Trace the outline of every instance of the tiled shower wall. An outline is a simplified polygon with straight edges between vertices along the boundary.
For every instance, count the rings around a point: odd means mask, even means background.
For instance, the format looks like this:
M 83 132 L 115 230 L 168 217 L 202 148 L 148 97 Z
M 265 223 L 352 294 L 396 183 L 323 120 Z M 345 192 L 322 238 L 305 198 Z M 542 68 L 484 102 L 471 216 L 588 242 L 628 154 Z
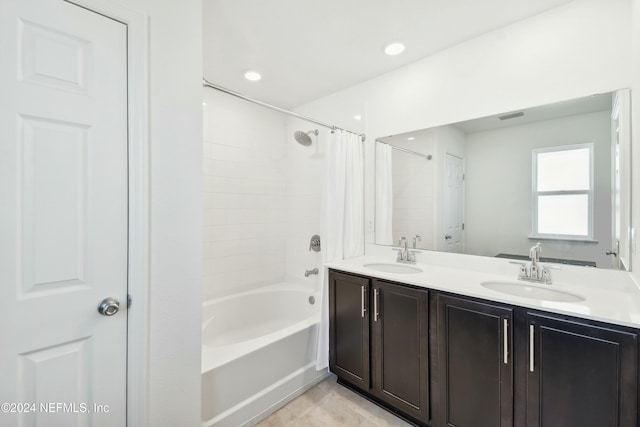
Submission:
M 204 262 L 203 299 L 207 299 L 245 289 L 256 283 L 267 283 L 279 280 L 285 275 L 285 235 L 286 225 L 284 216 L 286 197 L 285 138 L 286 120 L 281 114 L 213 90 L 205 89 L 203 111 L 205 203 L 204 222 Z
M 436 228 L 434 207 L 436 196 L 436 190 L 437 180 L 435 163 L 422 157 L 397 150 L 392 150 L 393 164 L 392 168 L 393 184 L 393 216 L 392 227 L 394 240 L 393 244 L 398 246 L 400 237 L 406 237 L 408 244 L 412 245 L 415 234 L 421 236 L 421 240 L 417 243 L 417 247 L 423 249 L 434 249 L 434 236 Z M 433 136 L 429 133 L 419 136 L 418 140 L 404 143 L 396 142 L 394 145 L 419 153 L 432 156 L 436 154 L 436 146 Z
M 317 276 L 304 278 L 304 270 L 320 266 L 320 254 L 308 252 L 309 236 L 319 232 L 321 192 L 322 159 L 310 158 L 315 147 L 302 147 L 293 140 L 294 123 L 285 115 L 213 90 L 205 89 L 203 98 L 204 168 L 204 265 L 203 296 L 205 300 L 269 284 L 296 279 L 312 284 Z
M 290 119 L 287 134 L 287 178 L 286 201 L 287 235 L 286 247 L 287 251 L 286 268 L 287 277 L 308 284 L 315 284 L 318 276 L 304 277 L 304 271 L 316 268 L 322 267 L 321 254 L 309 250 L 310 239 L 312 235 L 317 234 L 321 236 L 321 244 L 324 249 L 324 242 L 321 230 L 321 226 L 325 153 L 330 134 L 330 130 L 296 119 Z M 298 130 L 305 132 L 318 128 L 319 136 L 311 135 L 313 141 L 311 146 L 303 146 L 297 143 L 293 137 L 294 132 Z

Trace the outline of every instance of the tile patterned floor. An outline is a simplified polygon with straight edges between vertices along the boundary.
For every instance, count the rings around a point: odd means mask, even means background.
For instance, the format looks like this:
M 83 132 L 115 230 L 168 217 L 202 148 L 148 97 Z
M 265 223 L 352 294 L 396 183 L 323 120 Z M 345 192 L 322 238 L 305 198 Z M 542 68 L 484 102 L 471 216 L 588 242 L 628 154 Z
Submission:
M 356 427 L 411 427 L 409 424 L 377 406 L 355 393 L 336 383 L 336 377 L 332 375 L 261 422 L 256 427 L 337 427 L 341 426 Z

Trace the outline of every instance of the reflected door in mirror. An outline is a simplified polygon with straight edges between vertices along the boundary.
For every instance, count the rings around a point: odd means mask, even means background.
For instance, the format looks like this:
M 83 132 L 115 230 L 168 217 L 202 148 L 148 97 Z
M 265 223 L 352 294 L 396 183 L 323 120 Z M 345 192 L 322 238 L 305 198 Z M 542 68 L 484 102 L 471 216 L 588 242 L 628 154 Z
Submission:
M 448 252 L 463 253 L 463 211 L 463 161 L 458 157 L 447 153 L 445 159 L 445 192 L 444 221 L 445 225 L 444 230 L 444 250 Z

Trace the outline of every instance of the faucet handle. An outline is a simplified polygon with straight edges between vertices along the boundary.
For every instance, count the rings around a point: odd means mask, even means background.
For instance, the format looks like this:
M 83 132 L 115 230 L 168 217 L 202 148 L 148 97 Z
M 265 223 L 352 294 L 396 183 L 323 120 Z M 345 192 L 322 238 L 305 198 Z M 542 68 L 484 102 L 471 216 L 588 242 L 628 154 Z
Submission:
M 542 270 L 541 275 L 541 279 L 543 283 L 547 284 L 551 284 L 552 281 L 551 272 L 550 270 L 558 270 L 562 269 L 562 267 L 557 265 L 546 265 L 546 264 L 541 266 Z
M 521 265 L 520 266 L 520 271 L 518 279 L 519 278 L 527 278 L 529 277 L 529 273 L 527 269 L 527 264 L 523 262 L 511 261 L 508 262 L 511 264 Z
M 396 261 L 402 261 L 404 260 L 403 255 L 403 250 L 401 249 L 392 248 L 392 250 L 394 250 L 398 252 Z

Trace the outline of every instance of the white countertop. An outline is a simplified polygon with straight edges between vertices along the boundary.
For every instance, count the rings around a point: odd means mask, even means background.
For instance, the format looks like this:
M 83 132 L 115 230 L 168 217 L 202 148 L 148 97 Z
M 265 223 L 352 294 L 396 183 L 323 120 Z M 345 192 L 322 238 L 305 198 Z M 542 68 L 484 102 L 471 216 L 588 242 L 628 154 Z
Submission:
M 636 328 L 640 328 L 640 290 L 629 277 L 629 273 L 583 267 L 563 267 L 563 272 L 552 270 L 553 284 L 545 286 L 579 295 L 586 299 L 581 302 L 557 302 L 514 296 L 486 288 L 479 284 L 484 281 L 500 281 L 517 282 L 518 266 L 511 265 L 505 260 L 457 255 L 456 259 L 460 266 L 452 266 L 445 262 L 434 263 L 427 260 L 410 266 L 418 267 L 423 272 L 408 274 L 402 274 L 379 272 L 363 266 L 368 263 L 395 263 L 391 255 L 385 256 L 369 255 L 325 264 L 329 268 L 451 293 L 550 312 L 574 316 Z M 447 255 L 430 255 L 426 253 L 419 260 L 430 257 L 432 261 L 446 260 Z M 528 281 L 521 284 L 532 285 Z

